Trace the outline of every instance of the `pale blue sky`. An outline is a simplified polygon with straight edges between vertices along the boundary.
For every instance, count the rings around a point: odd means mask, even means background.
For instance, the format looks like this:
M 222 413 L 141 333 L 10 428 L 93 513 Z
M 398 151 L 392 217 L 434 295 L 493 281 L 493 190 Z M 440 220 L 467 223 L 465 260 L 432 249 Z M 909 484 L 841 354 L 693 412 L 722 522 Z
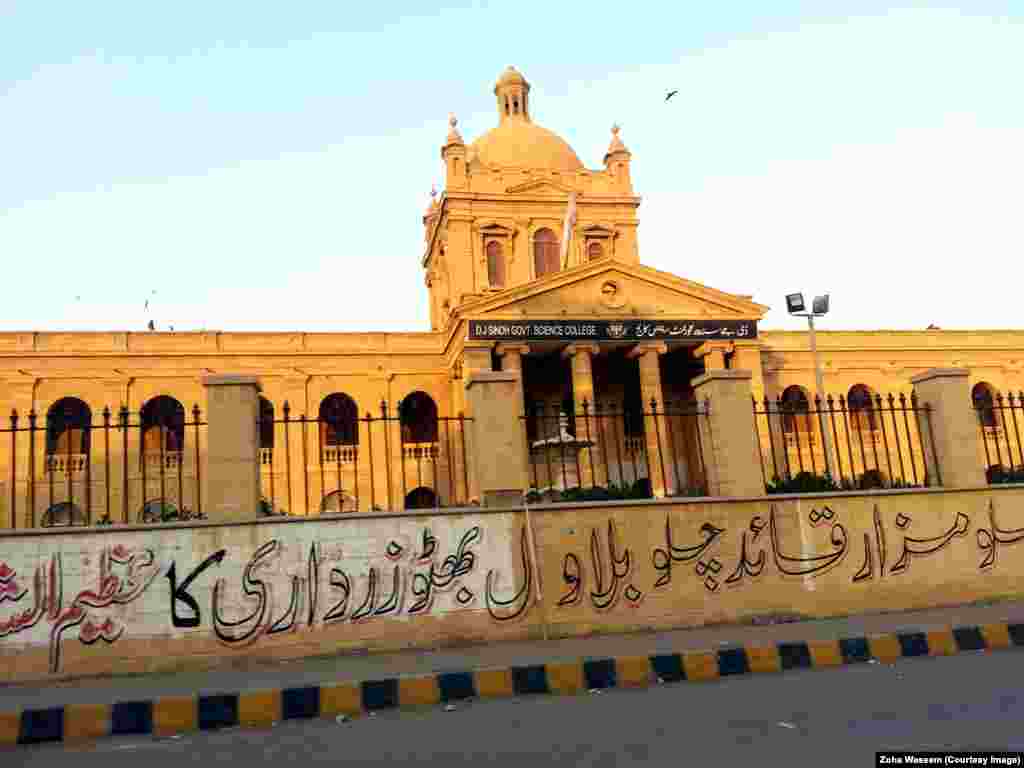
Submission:
M 0 251 L 3 261 L 0 330 L 144 329 L 148 296 L 158 328 L 241 330 L 428 330 L 428 312 L 421 268 L 424 210 L 432 183 L 444 185 L 439 149 L 453 111 L 468 142 L 495 124 L 492 83 L 504 66 L 514 64 L 531 81 L 533 119 L 569 140 L 587 167 L 600 167 L 612 122 L 621 121 L 641 205 L 640 249 L 643 263 L 773 306 L 764 327 L 801 327 L 781 311 L 788 290 L 833 293 L 829 328 L 1024 327 L 1020 296 L 1024 282 L 1024 2 L 890 5 L 876 2 L 711 2 L 465 3 L 434 13 L 420 3 L 65 2 L 0 0 Z M 681 91 L 667 106 L 662 95 L 671 87 Z

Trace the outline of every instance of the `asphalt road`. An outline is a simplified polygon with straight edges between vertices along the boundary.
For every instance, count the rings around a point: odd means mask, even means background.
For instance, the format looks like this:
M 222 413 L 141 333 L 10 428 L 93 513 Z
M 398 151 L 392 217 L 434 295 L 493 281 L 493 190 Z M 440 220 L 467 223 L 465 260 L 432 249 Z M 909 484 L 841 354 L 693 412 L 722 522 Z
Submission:
M 328 720 L 290 722 L 265 731 L 233 729 L 167 739 L 112 739 L 87 747 L 38 746 L 0 755 L 4 766 L 102 768 L 145 765 L 149 768 L 179 768 L 184 764 L 235 764 L 250 766 L 317 763 L 355 765 L 493 766 L 497 767 L 687 765 L 873 766 L 876 749 L 1024 750 L 1024 695 L 1019 684 L 1024 672 L 1024 652 L 1007 651 L 902 660 L 893 665 L 875 664 L 729 679 L 708 683 L 675 683 L 642 690 L 614 690 L 571 697 L 532 697 L 464 703 L 451 712 L 439 707 L 417 712 L 388 713 L 339 724 Z

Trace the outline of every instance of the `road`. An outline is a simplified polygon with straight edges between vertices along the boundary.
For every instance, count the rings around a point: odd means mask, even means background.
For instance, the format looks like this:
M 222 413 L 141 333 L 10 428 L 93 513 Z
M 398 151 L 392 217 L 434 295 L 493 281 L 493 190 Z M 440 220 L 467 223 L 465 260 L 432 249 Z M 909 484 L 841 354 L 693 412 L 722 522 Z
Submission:
M 558 766 L 722 765 L 873 766 L 876 749 L 1024 750 L 1024 696 L 1018 682 L 1024 669 L 1024 653 L 1017 651 L 902 660 L 892 665 L 879 664 L 728 679 L 709 683 L 675 683 L 642 690 L 614 690 L 571 697 L 526 697 L 465 703 L 450 712 L 438 707 L 423 711 L 380 714 L 340 724 L 332 720 L 292 721 L 264 731 L 234 729 L 194 734 L 166 740 L 120 738 L 78 748 L 51 744 L 3 754 L 4 766 L 99 768 L 137 767 L 144 760 L 148 768 L 179 768 L 184 764 L 284 765 L 295 761 L 352 765 L 492 766 L 498 768 Z

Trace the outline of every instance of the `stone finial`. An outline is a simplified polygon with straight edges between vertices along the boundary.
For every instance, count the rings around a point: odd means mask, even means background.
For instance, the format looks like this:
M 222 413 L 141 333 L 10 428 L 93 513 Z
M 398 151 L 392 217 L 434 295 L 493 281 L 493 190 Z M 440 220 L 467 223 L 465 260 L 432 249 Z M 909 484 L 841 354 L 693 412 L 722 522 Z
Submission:
M 456 126 L 458 122 L 454 113 L 450 113 L 449 120 L 450 129 L 446 141 L 446 145 L 457 144 L 464 144 L 463 140 Z
M 612 154 L 616 152 L 628 151 L 619 136 L 622 127 L 617 123 L 616 123 L 611 126 L 612 138 L 607 154 Z

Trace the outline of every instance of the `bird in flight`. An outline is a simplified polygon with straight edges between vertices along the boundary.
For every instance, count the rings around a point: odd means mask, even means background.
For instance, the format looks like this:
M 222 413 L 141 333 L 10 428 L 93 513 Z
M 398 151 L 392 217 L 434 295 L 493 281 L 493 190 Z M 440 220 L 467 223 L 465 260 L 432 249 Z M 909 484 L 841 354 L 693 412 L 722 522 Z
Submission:
M 672 97 L 678 93 L 678 89 L 674 90 L 672 90 L 668 92 L 665 98 L 665 102 L 668 102 Z

